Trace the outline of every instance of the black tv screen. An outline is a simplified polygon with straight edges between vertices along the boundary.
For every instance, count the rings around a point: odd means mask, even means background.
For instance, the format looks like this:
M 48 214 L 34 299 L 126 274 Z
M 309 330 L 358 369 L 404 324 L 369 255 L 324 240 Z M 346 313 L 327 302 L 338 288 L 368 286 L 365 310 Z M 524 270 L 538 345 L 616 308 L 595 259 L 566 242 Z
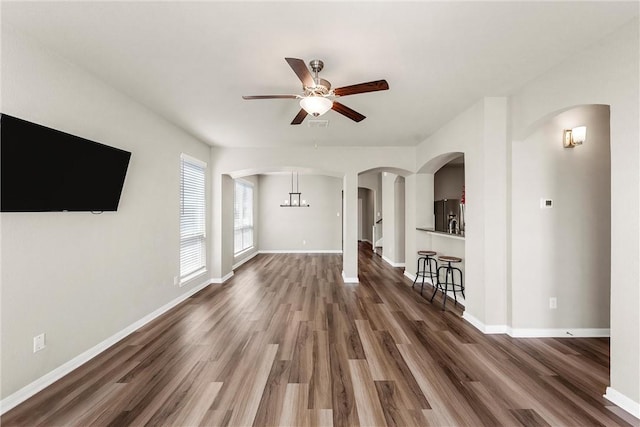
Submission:
M 0 118 L 0 212 L 102 211 L 117 211 L 131 153 L 4 114 Z

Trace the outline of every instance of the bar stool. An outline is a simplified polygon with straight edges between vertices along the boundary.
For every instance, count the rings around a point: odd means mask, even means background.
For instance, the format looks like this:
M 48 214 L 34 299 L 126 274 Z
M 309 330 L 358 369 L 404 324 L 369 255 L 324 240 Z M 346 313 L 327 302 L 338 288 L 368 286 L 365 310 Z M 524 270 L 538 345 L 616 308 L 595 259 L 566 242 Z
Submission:
M 426 276 L 434 287 L 437 281 L 438 275 L 438 265 L 436 259 L 433 257 L 438 253 L 430 250 L 421 250 L 417 252 L 419 257 L 418 260 L 417 270 L 416 275 L 412 287 L 413 288 L 417 282 L 418 278 L 421 277 L 422 279 L 421 292 L 421 296 L 423 291 L 425 278 Z M 422 268 L 420 267 L 422 262 Z
M 461 258 L 452 256 L 441 255 L 437 258 L 442 264 L 438 268 L 437 283 L 431 298 L 429 302 L 432 302 L 438 290 L 443 291 L 443 310 L 445 310 L 447 295 L 450 286 L 454 296 L 455 305 L 457 306 L 457 292 L 461 292 L 465 298 L 462 272 L 459 268 L 452 266 L 452 263 L 459 263 L 463 260 Z M 440 278 L 442 269 L 444 272 L 444 284 Z M 459 282 L 456 282 L 455 277 L 455 272 L 459 273 Z M 449 278 L 451 278 L 451 282 L 449 282 Z

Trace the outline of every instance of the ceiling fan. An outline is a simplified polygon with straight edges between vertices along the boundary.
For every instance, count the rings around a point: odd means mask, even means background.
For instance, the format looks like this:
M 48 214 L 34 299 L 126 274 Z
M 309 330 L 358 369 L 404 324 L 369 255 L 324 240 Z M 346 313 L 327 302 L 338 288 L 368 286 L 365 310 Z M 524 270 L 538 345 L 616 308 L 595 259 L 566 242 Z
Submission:
M 324 65 L 323 61 L 317 59 L 310 61 L 309 65 L 314 74 L 312 75 L 303 60 L 295 58 L 284 58 L 301 81 L 304 95 L 265 95 L 243 96 L 244 100 L 269 99 L 299 99 L 301 109 L 290 124 L 295 125 L 300 125 L 309 113 L 316 118 L 331 109 L 357 122 L 361 121 L 367 117 L 332 99 L 344 96 L 390 89 L 386 80 L 379 80 L 332 89 L 329 81 L 318 77 L 318 73 L 322 70 Z

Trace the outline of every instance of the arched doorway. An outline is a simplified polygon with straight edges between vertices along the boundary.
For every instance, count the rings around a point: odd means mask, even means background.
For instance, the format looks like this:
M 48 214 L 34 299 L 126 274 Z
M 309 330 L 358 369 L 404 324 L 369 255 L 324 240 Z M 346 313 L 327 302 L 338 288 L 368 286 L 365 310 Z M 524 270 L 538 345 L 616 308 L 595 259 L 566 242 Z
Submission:
M 389 264 L 395 267 L 404 267 L 405 259 L 405 176 L 410 175 L 410 172 L 402 169 L 387 167 L 379 167 L 358 173 L 358 185 L 361 190 L 369 191 L 371 196 L 363 217 L 363 226 L 369 228 L 373 247 L 371 248 Z

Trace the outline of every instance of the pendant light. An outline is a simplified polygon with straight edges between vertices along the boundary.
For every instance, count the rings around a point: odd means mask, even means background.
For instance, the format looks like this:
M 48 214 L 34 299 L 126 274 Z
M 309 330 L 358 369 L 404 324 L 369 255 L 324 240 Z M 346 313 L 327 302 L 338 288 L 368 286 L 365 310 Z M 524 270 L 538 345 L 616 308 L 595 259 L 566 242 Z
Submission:
M 284 204 L 281 204 L 280 207 L 311 207 L 306 201 L 301 199 L 301 193 L 299 189 L 299 177 L 298 172 L 295 172 L 295 182 L 296 184 L 294 189 L 294 171 L 291 174 L 291 190 L 289 193 L 289 198 L 284 200 Z

